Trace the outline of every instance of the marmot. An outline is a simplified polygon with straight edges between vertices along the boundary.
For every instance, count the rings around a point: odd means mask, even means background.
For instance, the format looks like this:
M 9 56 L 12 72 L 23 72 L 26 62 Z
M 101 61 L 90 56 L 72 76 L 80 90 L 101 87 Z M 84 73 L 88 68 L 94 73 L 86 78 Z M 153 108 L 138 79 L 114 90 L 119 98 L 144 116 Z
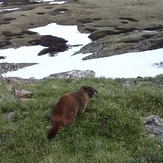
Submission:
M 62 123 L 63 124 L 71 125 L 74 123 L 76 115 L 82 114 L 84 112 L 88 102 L 92 98 L 95 93 L 98 93 L 97 90 L 89 86 L 84 86 L 75 92 L 69 93 L 64 94 L 57 103 L 53 106 L 52 113 L 52 118 L 53 124 L 51 128 L 48 132 L 47 138 L 50 139 L 54 137 L 59 131 Z

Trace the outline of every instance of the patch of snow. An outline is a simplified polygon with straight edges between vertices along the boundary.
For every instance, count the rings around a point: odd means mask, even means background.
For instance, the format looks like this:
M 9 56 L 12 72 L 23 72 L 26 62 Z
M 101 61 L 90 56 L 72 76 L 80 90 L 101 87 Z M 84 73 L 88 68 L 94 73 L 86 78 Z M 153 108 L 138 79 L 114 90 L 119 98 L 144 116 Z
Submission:
M 14 11 L 20 9 L 18 8 L 11 8 L 9 9 L 0 9 L 0 13 L 2 11 Z
M 0 54 L 3 56 L 6 56 L 6 58 L 0 61 L 1 62 L 14 62 L 18 63 L 25 62 L 35 62 L 39 63 L 39 64 L 15 71 L 2 75 L 9 77 L 9 76 L 27 78 L 33 77 L 39 79 L 49 76 L 51 74 L 57 73 L 74 70 L 74 69 L 81 70 L 92 70 L 96 73 L 95 77 L 119 78 L 135 78 L 139 76 L 144 77 L 148 76 L 153 77 L 160 74 L 163 74 L 163 68 L 159 68 L 153 64 L 157 63 L 163 62 L 163 49 L 160 49 L 142 52 L 128 53 L 109 57 L 87 60 L 82 60 L 82 58 L 90 54 L 84 54 L 72 55 L 77 51 L 83 46 L 91 42 L 88 36 L 90 34 L 83 34 L 78 31 L 76 26 L 66 26 L 58 25 L 54 23 L 49 24 L 49 25 L 42 27 L 31 29 L 29 30 L 37 32 L 41 35 L 51 35 L 61 37 L 68 40 L 68 44 L 73 45 L 78 44 L 82 44 L 82 46 L 73 47 L 67 51 L 59 53 L 54 57 L 48 57 L 48 55 L 38 56 L 37 54 L 45 47 L 39 46 L 23 47 L 16 49 L 12 49 L 0 50 Z
M 65 1 L 58 1 L 54 2 L 50 2 L 49 4 L 63 4 L 67 2 Z

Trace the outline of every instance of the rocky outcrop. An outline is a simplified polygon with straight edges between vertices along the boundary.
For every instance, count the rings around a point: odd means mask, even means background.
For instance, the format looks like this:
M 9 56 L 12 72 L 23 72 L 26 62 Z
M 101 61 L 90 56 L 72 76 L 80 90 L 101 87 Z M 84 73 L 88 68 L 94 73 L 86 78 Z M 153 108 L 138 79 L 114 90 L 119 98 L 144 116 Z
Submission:
M 0 74 L 7 73 L 9 71 L 15 71 L 21 68 L 22 68 L 30 66 L 37 64 L 38 63 L 9 63 L 3 62 L 5 63 L 0 63 Z
M 67 40 L 64 39 L 59 37 L 48 35 L 44 35 L 46 36 L 43 36 L 39 39 L 29 41 L 28 43 L 32 45 L 39 45 L 47 47 L 49 47 L 44 49 L 38 53 L 39 56 L 49 53 L 50 53 L 52 57 L 55 53 L 62 52 L 68 49 Z
M 162 32 L 163 26 L 162 29 L 158 29 L 161 31 L 149 31 L 143 30 L 125 29 L 120 29 L 116 28 L 116 30 L 110 31 L 96 31 L 92 33 L 89 37 L 93 40 L 92 42 L 83 47 L 77 52 L 73 55 L 81 53 L 85 54 L 88 53 L 93 53 L 89 55 L 88 55 L 82 59 L 84 60 L 96 58 L 107 57 L 119 54 L 122 54 L 132 52 L 138 52 L 142 51 L 158 49 L 159 48 L 163 48 L 163 30 Z
M 71 70 L 73 71 L 68 71 L 66 72 L 53 74 L 48 77 L 47 77 L 43 79 L 55 78 L 59 79 L 66 78 L 72 78 L 77 79 L 87 77 L 95 77 L 95 72 L 91 70 Z
M 5 59 L 7 57 L 3 56 L 0 56 L 0 59 Z
M 144 119 L 144 126 L 145 132 L 151 135 L 152 137 L 161 139 L 162 141 L 163 139 L 163 120 L 161 120 L 161 118 L 157 115 L 151 115 L 147 117 Z
M 59 73 L 52 74 L 49 76 L 39 80 L 53 79 L 55 78 L 58 79 L 66 79 L 71 78 L 75 79 L 88 78 L 94 78 L 95 76 L 95 72 L 91 70 L 74 70 L 70 71 Z M 1 73 L 0 75 L 0 84 L 1 82 L 4 83 L 11 84 L 16 83 L 20 84 L 25 83 L 30 83 L 37 82 L 39 79 L 32 78 L 26 79 L 21 78 L 17 77 L 5 77 L 1 76 Z M 14 90 L 14 93 L 16 97 L 21 96 L 25 96 L 22 94 L 26 94 L 26 91 L 22 90 Z M 28 96 L 28 91 L 27 94 Z M 25 97 L 20 97 L 23 98 Z

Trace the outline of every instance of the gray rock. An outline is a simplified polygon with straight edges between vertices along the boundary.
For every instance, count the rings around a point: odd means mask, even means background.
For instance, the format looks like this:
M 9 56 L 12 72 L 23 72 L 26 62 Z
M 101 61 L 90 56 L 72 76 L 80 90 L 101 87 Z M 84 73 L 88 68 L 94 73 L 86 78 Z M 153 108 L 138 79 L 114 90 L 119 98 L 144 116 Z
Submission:
M 116 28 L 119 29 L 119 34 L 116 30 L 112 33 L 108 31 L 97 31 L 97 30 L 90 35 L 93 41 L 90 43 L 82 47 L 78 52 L 74 53 L 74 55 L 77 54 L 81 53 L 83 54 L 88 53 L 92 53 L 83 58 L 83 60 L 106 57 L 113 56 L 119 54 L 121 54 L 133 52 L 137 52 L 151 50 L 162 48 L 163 46 L 162 41 L 163 43 L 163 31 L 159 30 L 160 31 L 150 31 L 142 30 L 126 29 L 128 28 L 124 29 Z
M 75 78 L 75 79 L 87 77 L 95 77 L 95 72 L 91 70 L 71 70 L 73 71 L 68 71 L 66 72 L 53 74 L 48 77 L 47 77 L 43 79 L 56 78 L 60 79 L 65 78 Z
M 7 119 L 11 119 L 14 115 L 14 112 L 9 112 L 11 113 L 6 114 Z
M 159 68 L 163 68 L 163 62 L 158 62 L 160 63 L 154 63 L 153 66 Z
M 26 98 L 32 96 L 34 94 L 32 92 L 25 90 L 16 90 L 15 88 L 14 93 L 17 98 Z
M 12 63 L 2 62 L 4 63 L 0 63 L 0 74 L 7 73 L 9 71 L 15 71 L 21 68 L 22 68 L 35 65 L 36 64 L 38 63 Z
M 162 141 L 163 139 L 163 122 L 158 115 L 151 115 L 147 117 L 144 119 L 144 126 L 145 132 L 150 134 L 152 137 L 161 139 Z
M 10 112 L 8 113 L 2 114 L 2 118 L 4 118 L 4 120 L 9 120 L 13 117 L 15 113 L 14 112 Z

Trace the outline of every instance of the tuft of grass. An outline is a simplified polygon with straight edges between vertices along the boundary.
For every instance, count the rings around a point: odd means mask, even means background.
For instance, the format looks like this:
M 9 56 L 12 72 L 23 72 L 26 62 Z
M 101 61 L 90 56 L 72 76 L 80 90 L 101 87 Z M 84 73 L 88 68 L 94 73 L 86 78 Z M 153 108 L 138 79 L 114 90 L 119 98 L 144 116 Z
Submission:
M 94 78 L 84 78 L 80 80 L 68 79 L 54 79 L 44 80 L 36 82 L 23 84 L 15 84 L 9 85 L 2 83 L 0 85 L 0 162 L 6 163 L 29 162 L 51 163 L 55 162 L 66 163 L 81 162 L 90 163 L 144 163 L 148 162 L 163 163 L 163 142 L 149 137 L 149 135 L 145 134 L 143 128 L 143 117 L 153 114 L 157 114 L 161 117 L 163 117 L 163 76 L 161 75 L 154 78 L 132 79 L 118 79 Z M 77 116 L 75 123 L 71 126 L 62 126 L 58 136 L 49 142 L 46 137 L 48 129 L 51 127 L 50 115 L 52 107 L 59 99 L 63 93 L 75 91 L 84 85 L 90 85 L 98 90 L 98 95 L 93 97 L 89 103 L 84 114 Z M 33 95 L 29 101 L 22 102 L 13 95 L 13 88 L 18 89 L 24 89 L 33 92 Z M 6 118 L 6 115 L 11 112 L 15 113 L 10 119 Z

